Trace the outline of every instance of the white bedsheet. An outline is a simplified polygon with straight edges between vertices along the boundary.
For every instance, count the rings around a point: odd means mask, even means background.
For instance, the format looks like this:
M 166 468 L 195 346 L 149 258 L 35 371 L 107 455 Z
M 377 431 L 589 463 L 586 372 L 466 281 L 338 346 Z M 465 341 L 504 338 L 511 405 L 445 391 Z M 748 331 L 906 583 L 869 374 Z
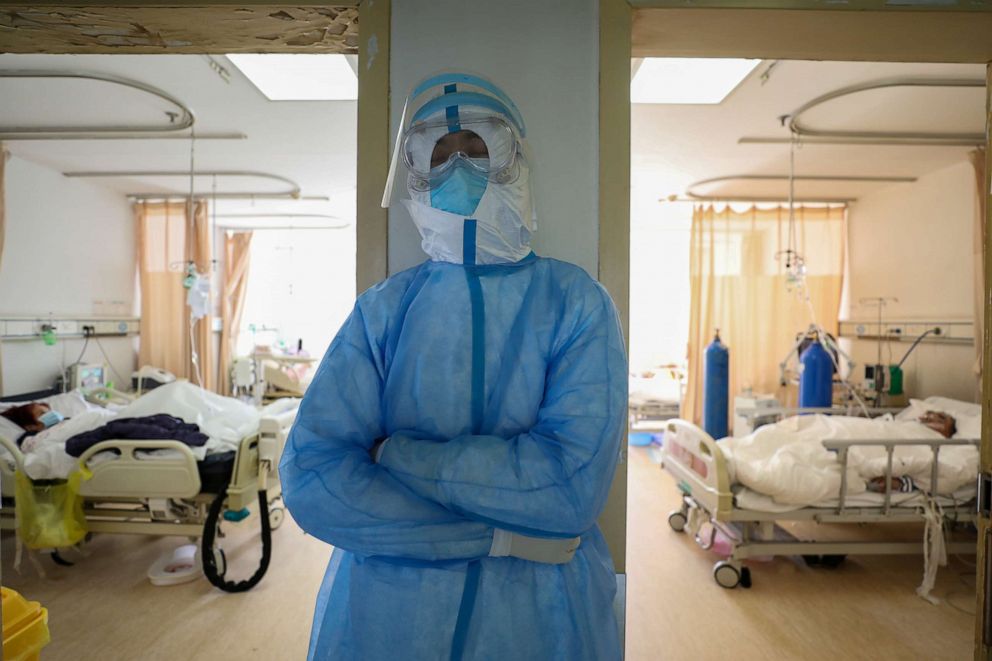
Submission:
M 942 440 L 940 434 L 913 420 L 897 420 L 889 416 L 873 419 L 817 415 L 806 415 L 789 418 L 775 424 L 762 427 L 745 437 L 723 439 L 719 444 L 728 460 L 732 481 L 771 498 L 778 505 L 795 507 L 812 506 L 838 498 L 841 484 L 841 468 L 836 454 L 824 448 L 821 441 L 831 439 L 877 439 Z M 938 470 L 938 493 L 951 494 L 974 482 L 978 469 L 978 449 L 973 446 L 947 446 L 940 451 Z M 847 496 L 866 493 L 866 480 L 884 475 L 887 455 L 882 446 L 851 447 L 848 464 Z M 932 460 L 931 450 L 924 446 L 896 448 L 893 459 L 893 476 L 910 475 L 922 489 L 929 489 Z
M 744 487 L 736 487 L 735 492 L 735 503 L 738 508 L 755 511 L 773 513 L 783 513 L 800 509 L 800 506 L 780 504 L 769 496 Z M 854 494 L 845 499 L 845 508 L 872 507 L 884 507 L 884 494 L 866 491 L 859 494 Z M 892 492 L 890 503 L 891 507 L 914 508 L 923 506 L 927 503 L 925 494 L 921 490 L 906 493 Z M 976 486 L 963 487 L 952 494 L 937 497 L 937 501 L 941 506 L 946 507 L 964 504 L 974 499 L 976 494 Z M 834 497 L 808 506 L 830 510 L 839 507 L 839 499 Z

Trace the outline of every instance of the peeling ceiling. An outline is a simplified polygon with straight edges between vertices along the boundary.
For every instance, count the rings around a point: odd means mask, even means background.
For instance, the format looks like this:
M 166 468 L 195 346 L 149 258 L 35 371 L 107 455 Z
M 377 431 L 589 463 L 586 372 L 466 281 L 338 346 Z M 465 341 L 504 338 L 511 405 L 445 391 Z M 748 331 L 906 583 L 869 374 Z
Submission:
M 114 53 L 138 54 L 259 52 L 358 53 L 358 9 L 354 7 L 215 6 L 192 9 L 153 7 L 76 7 L 27 6 L 0 8 L 0 51 L 11 53 Z

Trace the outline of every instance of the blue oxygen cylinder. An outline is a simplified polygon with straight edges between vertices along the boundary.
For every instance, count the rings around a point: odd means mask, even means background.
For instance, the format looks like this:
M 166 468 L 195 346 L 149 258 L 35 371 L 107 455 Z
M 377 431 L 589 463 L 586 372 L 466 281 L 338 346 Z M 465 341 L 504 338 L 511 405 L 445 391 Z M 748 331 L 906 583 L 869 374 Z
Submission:
M 801 371 L 798 400 L 799 407 L 821 407 L 826 408 L 832 406 L 832 386 L 834 365 L 831 356 L 817 340 L 808 346 L 800 357 Z
M 703 428 L 713 439 L 720 439 L 728 436 L 729 369 L 729 349 L 722 343 L 718 330 L 714 339 L 705 350 L 703 389 Z

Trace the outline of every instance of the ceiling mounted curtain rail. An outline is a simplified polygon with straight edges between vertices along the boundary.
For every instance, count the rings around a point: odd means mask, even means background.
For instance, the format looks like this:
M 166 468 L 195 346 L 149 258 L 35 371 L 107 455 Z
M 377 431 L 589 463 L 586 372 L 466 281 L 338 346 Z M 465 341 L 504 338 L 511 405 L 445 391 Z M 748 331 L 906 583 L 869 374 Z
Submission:
M 193 200 L 248 200 L 252 201 L 265 200 L 289 200 L 323 202 L 329 202 L 330 198 L 326 196 L 310 196 L 304 195 L 294 198 L 282 193 L 254 192 L 238 192 L 215 196 L 210 193 L 194 194 Z M 190 199 L 188 194 L 178 193 L 129 193 L 125 195 L 130 201 L 151 202 L 186 202 Z
M 103 135 L 51 134 L 37 134 L 33 135 L 14 133 L 0 133 L 0 140 L 7 141 L 44 141 L 73 140 L 97 140 L 101 141 L 108 140 L 190 140 L 189 135 L 155 135 L 139 132 L 126 132 Z M 197 142 L 208 140 L 246 140 L 248 135 L 238 132 L 218 132 L 216 133 L 196 134 Z
M 878 89 L 899 88 L 985 88 L 984 79 L 935 79 L 908 77 L 891 77 L 847 86 L 816 97 L 780 119 L 789 129 L 791 134 L 805 143 L 893 145 L 960 146 L 982 145 L 985 141 L 985 133 L 967 133 L 924 131 L 895 131 L 816 129 L 801 122 L 802 115 L 812 109 L 839 98 Z M 745 137 L 738 141 L 744 144 L 752 144 L 789 142 L 791 138 L 761 138 Z
M 721 203 L 725 204 L 742 203 L 753 204 L 757 203 L 764 204 L 788 205 L 789 197 L 736 196 L 704 196 L 688 197 L 670 196 L 666 198 L 660 198 L 659 202 L 678 203 Z M 841 206 L 850 204 L 857 201 L 857 198 L 837 197 L 816 197 L 812 198 L 794 198 L 794 202 L 799 204 L 819 206 Z
M 789 197 L 740 196 L 710 196 L 695 192 L 698 188 L 711 184 L 729 181 L 790 181 L 790 175 L 746 175 L 730 175 L 705 179 L 690 184 L 686 189 L 685 197 L 692 201 L 730 201 L 751 202 L 787 202 Z M 806 175 L 791 177 L 795 181 L 814 181 L 852 183 L 911 183 L 916 181 L 916 177 L 888 176 L 856 176 L 834 175 Z M 796 197 L 793 201 L 803 203 L 847 203 L 854 202 L 858 198 L 848 197 L 818 197 L 810 198 Z
M 302 198 L 299 184 L 289 178 L 270 173 L 256 171 L 211 170 L 193 172 L 194 177 L 236 177 L 266 179 L 286 183 L 290 188 L 284 191 L 244 192 L 216 192 L 193 193 L 193 197 L 200 196 L 221 199 L 281 199 L 285 198 L 296 199 L 327 199 L 325 198 Z M 63 172 L 64 176 L 72 178 L 127 178 L 150 177 L 190 177 L 190 171 L 174 170 L 135 170 L 131 171 L 81 171 Z M 164 198 L 174 195 L 167 193 L 135 193 L 128 196 L 135 199 Z
M 221 219 L 275 219 L 279 218 L 294 219 L 320 219 L 337 221 L 341 224 L 330 225 L 250 225 L 233 221 L 217 220 L 214 225 L 219 229 L 234 231 L 269 230 L 286 229 L 315 229 L 334 230 L 347 228 L 350 224 L 335 215 L 315 213 L 284 213 L 280 212 L 270 213 L 259 212 L 259 213 L 216 213 L 214 218 Z
M 810 145 L 899 146 L 928 146 L 951 147 L 975 147 L 977 143 L 972 139 L 953 140 L 949 139 L 943 139 L 938 142 L 932 140 L 910 139 L 891 139 L 869 138 L 858 139 L 852 138 L 825 138 L 803 137 L 801 141 L 803 146 Z M 794 140 L 789 137 L 768 137 L 746 136 L 738 139 L 738 144 L 790 144 Z
M 195 122 L 194 113 L 184 103 L 163 90 L 141 82 L 109 74 L 88 72 L 25 70 L 0 71 L 0 79 L 72 79 L 92 81 L 121 86 L 156 97 L 174 107 L 176 112 L 168 114 L 173 118 L 170 123 L 162 125 L 111 125 L 95 127 L 83 126 L 57 126 L 41 127 L 0 125 L 0 139 L 7 140 L 120 138 L 125 137 L 173 137 L 178 133 L 191 129 Z

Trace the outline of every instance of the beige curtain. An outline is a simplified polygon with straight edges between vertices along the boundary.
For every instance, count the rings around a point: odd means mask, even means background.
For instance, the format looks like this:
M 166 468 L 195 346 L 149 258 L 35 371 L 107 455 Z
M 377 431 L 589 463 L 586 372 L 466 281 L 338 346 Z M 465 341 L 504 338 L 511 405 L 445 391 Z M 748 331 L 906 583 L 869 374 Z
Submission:
M 236 354 L 236 346 L 245 300 L 250 259 L 251 232 L 227 232 L 224 238 L 224 277 L 221 303 L 222 325 L 219 364 L 219 393 L 227 395 L 231 394 L 230 368 L 232 361 Z
M 978 201 L 973 225 L 974 287 L 973 301 L 974 317 L 974 330 L 976 357 L 974 368 L 977 380 L 978 392 L 980 396 L 982 389 L 985 316 L 985 286 L 986 280 L 985 269 L 986 219 L 989 191 L 985 191 L 986 181 L 986 154 L 984 149 L 976 149 L 970 155 L 976 177 L 976 189 Z
M 191 336 L 195 341 L 200 360 L 202 387 L 212 388 L 214 381 L 213 345 L 210 336 L 211 316 L 199 320 L 190 334 L 189 309 L 186 304 L 187 290 L 183 287 L 186 265 L 192 259 L 201 273 L 211 273 L 212 267 L 209 230 L 205 202 L 194 204 L 193 223 L 187 224 L 186 202 L 141 202 L 134 205 L 137 233 L 137 257 L 141 297 L 141 331 L 139 343 L 139 365 L 153 365 L 167 370 L 179 377 L 194 381 Z
M 728 207 L 718 211 L 712 206 L 694 209 L 690 245 L 690 279 L 691 297 L 688 354 L 688 376 L 684 416 L 698 423 L 702 416 L 703 353 L 717 329 L 730 351 L 730 398 L 750 387 L 754 393 L 776 394 L 786 404 L 795 396 L 779 386 L 779 366 L 794 344 L 797 333 L 805 331 L 813 320 L 836 337 L 841 294 L 844 253 L 845 211 L 839 208 L 799 208 L 795 211 L 798 251 L 806 260 L 808 301 L 794 288 L 787 288 L 784 259 L 775 256 L 788 247 L 788 212 L 787 208 L 757 209 L 737 212 Z

